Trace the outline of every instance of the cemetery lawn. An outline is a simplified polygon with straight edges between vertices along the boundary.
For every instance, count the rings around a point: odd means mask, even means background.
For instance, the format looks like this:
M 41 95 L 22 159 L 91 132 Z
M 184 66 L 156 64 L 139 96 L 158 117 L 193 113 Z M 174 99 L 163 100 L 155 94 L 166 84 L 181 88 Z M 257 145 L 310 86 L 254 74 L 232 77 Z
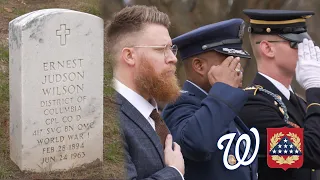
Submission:
M 65 8 L 89 13 L 94 15 L 101 16 L 101 12 L 99 4 L 99 0 L 0 0 L 0 179 L 118 179 L 123 177 L 123 161 L 120 143 L 118 133 L 118 126 L 116 122 L 115 110 L 113 107 L 107 106 L 111 101 L 113 94 L 110 84 L 112 76 L 112 70 L 110 62 L 106 59 L 107 55 L 105 55 L 105 62 L 104 69 L 105 73 L 104 82 L 104 147 L 103 163 L 95 162 L 64 172 L 37 173 L 25 172 L 20 171 L 18 167 L 10 160 L 9 135 L 9 62 L 8 37 L 8 23 L 15 18 L 26 13 L 39 9 L 54 8 Z

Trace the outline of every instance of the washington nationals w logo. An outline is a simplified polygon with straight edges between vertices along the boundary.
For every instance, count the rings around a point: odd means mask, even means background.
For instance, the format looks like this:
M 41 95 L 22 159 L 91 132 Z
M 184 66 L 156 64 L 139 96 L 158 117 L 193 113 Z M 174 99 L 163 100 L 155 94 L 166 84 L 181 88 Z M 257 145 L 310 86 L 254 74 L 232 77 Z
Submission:
M 233 133 L 227 134 L 223 136 L 218 140 L 217 146 L 221 151 L 224 147 L 224 145 L 222 144 L 225 140 L 229 140 L 226 146 L 223 156 L 223 162 L 226 168 L 230 170 L 234 170 L 238 168 L 241 165 L 246 166 L 251 164 L 255 159 L 257 155 L 259 149 L 260 139 L 259 134 L 256 128 L 251 128 L 250 131 L 254 134 L 255 140 L 255 148 L 253 153 L 249 159 L 248 158 L 249 153 L 251 145 L 251 140 L 248 134 L 242 134 L 239 138 L 236 143 L 235 150 L 235 158 L 233 155 L 229 155 L 229 150 L 230 152 L 231 145 L 234 140 L 236 133 Z M 244 153 L 242 157 L 241 158 L 239 152 L 240 150 L 240 146 L 244 139 L 245 143 L 245 149 Z

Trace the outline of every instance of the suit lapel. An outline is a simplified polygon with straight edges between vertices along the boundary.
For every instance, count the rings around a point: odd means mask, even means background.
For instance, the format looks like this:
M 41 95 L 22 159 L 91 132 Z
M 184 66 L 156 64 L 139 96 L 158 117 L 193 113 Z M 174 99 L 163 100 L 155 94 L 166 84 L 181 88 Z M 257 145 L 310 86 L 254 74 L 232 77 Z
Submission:
M 303 99 L 298 96 L 297 95 L 298 99 L 300 108 L 303 112 L 305 117 L 306 114 L 306 111 L 307 107 L 306 103 Z
M 163 165 L 164 163 L 164 155 L 163 148 L 160 142 L 160 139 L 155 131 L 142 114 L 128 101 L 121 95 L 118 93 L 117 94 L 117 98 L 119 103 L 120 101 L 121 111 L 129 117 L 129 119 L 133 121 L 149 138 L 157 150 L 159 155 L 161 158 Z
M 283 102 L 286 106 L 288 111 L 288 114 L 290 118 L 289 120 L 293 121 L 293 122 L 298 124 L 301 127 L 303 127 L 303 117 L 291 103 L 275 86 L 267 79 L 258 73 L 257 74 L 253 82 L 254 85 L 259 85 L 268 90 L 280 96 Z

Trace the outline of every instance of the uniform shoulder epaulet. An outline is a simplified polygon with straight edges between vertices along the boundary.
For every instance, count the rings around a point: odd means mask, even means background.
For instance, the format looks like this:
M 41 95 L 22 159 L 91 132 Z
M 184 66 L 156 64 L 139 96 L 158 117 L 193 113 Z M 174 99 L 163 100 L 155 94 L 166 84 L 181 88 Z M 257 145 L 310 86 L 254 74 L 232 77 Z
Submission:
M 254 90 L 254 95 L 256 95 L 256 93 L 257 93 L 259 89 L 263 89 L 263 87 L 259 85 L 253 85 L 255 86 L 247 87 L 244 89 L 242 90 L 247 91 Z

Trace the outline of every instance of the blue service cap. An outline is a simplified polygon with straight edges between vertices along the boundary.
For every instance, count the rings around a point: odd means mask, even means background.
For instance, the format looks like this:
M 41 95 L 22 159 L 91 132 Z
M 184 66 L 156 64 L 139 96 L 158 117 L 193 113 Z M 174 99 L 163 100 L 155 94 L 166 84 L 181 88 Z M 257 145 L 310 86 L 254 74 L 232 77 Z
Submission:
M 261 9 L 247 9 L 243 10 L 244 14 L 251 18 L 248 29 L 248 33 L 257 34 L 278 35 L 283 38 L 289 41 L 296 42 L 302 42 L 304 38 L 311 39 L 311 38 L 307 32 L 307 27 L 306 20 L 315 14 L 313 11 L 288 10 L 283 10 Z
M 177 37 L 172 40 L 173 44 L 177 45 L 179 50 L 180 54 L 182 60 L 202 53 L 214 50 L 214 51 L 230 56 L 246 58 L 250 59 L 251 58 L 250 54 L 246 51 L 242 49 L 242 38 L 244 34 L 245 23 L 242 19 L 236 18 L 212 24 L 206 25 L 181 35 Z

